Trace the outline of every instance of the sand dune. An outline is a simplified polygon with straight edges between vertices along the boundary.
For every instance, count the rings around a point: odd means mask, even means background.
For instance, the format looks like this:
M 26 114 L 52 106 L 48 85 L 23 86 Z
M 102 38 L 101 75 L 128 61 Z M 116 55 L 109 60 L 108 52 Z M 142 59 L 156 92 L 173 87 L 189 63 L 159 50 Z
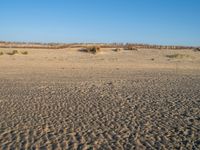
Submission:
M 148 50 L 142 49 L 138 51 L 127 51 L 113 52 L 112 49 L 105 49 L 100 53 L 96 55 L 81 52 L 75 49 L 49 50 L 21 49 L 17 49 L 18 51 L 25 50 L 29 51 L 27 56 L 19 54 L 11 56 L 5 54 L 0 57 L 0 145 L 2 150 L 13 149 L 121 149 L 200 149 L 200 96 L 200 53 L 194 52 L 190 50 Z M 168 58 L 166 55 L 177 53 L 186 54 L 191 57 L 177 58 Z M 0 49 L 3 53 L 11 49 Z

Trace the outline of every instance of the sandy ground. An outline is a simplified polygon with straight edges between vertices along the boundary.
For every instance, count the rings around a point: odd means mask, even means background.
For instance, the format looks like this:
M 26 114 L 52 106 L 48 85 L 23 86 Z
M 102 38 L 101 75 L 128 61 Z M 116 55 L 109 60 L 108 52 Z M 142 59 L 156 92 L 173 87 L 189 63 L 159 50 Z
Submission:
M 40 49 L 17 49 L 19 52 L 24 51 L 28 51 L 28 55 L 17 54 L 12 56 L 5 54 L 14 49 L 0 49 L 4 54 L 0 58 L 0 149 L 4 150 L 11 149 L 103 149 L 166 149 L 200 149 L 200 52 L 194 52 L 190 50 L 148 50 L 142 49 L 138 51 L 125 51 L 115 52 L 110 49 L 105 49 L 100 53 L 96 55 L 81 52 L 76 49 L 48 50 Z M 169 58 L 165 55 L 177 54 L 188 56 L 181 58 Z

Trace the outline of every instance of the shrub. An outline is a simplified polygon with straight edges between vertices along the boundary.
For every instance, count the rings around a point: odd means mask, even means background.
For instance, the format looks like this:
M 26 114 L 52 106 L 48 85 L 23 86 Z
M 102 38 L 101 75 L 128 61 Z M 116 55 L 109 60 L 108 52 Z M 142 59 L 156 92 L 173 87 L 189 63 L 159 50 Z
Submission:
M 199 52 L 200 52 L 200 48 L 195 48 L 194 51 Z
M 117 48 L 112 51 L 118 52 L 122 50 L 119 48 Z
M 137 48 L 130 45 L 129 44 L 126 48 L 125 46 L 125 50 L 132 50 L 137 51 L 138 49 Z
M 80 50 L 81 51 L 90 53 L 95 54 L 99 52 L 100 52 L 100 47 L 96 46 L 92 47 L 88 47 L 84 49 Z
M 28 54 L 28 51 L 22 51 L 21 54 L 26 55 Z
M 8 52 L 5 54 L 12 55 L 18 54 L 18 51 L 16 50 L 11 51 L 13 52 Z
M 94 53 L 94 54 L 100 52 L 100 47 L 95 46 L 90 48 L 89 47 L 89 52 Z
M 15 54 L 18 54 L 18 51 L 17 50 L 13 50 L 14 55 Z
M 189 58 L 190 56 L 191 55 L 181 54 L 172 54 L 170 55 L 166 55 L 166 57 L 174 59 L 176 59 Z
M 156 58 L 151 58 L 151 61 L 154 61 L 155 59 Z
M 0 55 L 3 55 L 5 53 L 1 52 L 0 51 Z

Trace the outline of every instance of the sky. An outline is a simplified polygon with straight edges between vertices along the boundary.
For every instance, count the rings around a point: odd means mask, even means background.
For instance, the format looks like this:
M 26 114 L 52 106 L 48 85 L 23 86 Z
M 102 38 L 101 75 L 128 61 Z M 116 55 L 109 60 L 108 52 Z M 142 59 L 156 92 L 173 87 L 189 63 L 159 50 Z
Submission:
M 34 42 L 52 42 L 67 43 L 90 42 L 99 43 L 106 42 L 104 43 L 120 42 L 156 44 L 167 45 L 177 45 L 200 46 L 200 0 L 0 0 L 0 41 Z

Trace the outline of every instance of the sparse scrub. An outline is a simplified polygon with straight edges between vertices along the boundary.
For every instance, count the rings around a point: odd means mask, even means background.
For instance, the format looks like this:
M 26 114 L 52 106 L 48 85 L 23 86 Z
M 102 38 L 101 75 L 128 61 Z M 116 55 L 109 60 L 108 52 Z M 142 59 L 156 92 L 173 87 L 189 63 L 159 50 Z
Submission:
M 92 47 L 88 49 L 89 51 L 90 52 L 95 54 L 96 53 L 100 52 L 100 47 L 96 46 Z
M 22 51 L 21 54 L 26 55 L 28 55 L 28 51 Z
M 3 55 L 5 53 L 1 52 L 0 51 L 0 55 Z
M 127 50 L 138 51 L 138 49 L 136 47 L 129 45 L 123 49 Z
M 195 48 L 194 51 L 196 52 L 200 52 L 200 48 Z
M 172 54 L 170 55 L 166 55 L 166 57 L 173 59 L 179 59 L 186 58 L 190 58 L 192 56 L 185 54 Z
M 84 49 L 81 50 L 81 51 L 90 53 L 95 54 L 99 52 L 100 52 L 100 47 L 96 46 L 92 46 L 94 47 L 88 47 Z
M 112 51 L 118 52 L 122 50 L 119 48 L 117 48 Z
M 156 58 L 151 58 L 151 61 L 154 61 L 155 59 Z
M 5 54 L 9 55 L 13 55 L 18 54 L 18 51 L 16 50 L 11 51 L 13 52 L 8 52 Z

